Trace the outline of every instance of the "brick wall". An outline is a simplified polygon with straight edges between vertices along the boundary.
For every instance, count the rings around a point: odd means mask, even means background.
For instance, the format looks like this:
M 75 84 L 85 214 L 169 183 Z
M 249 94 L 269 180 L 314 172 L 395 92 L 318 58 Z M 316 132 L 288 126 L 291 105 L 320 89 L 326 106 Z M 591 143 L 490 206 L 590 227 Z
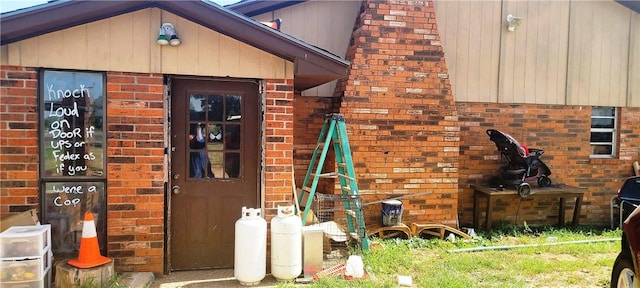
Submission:
M 107 153 L 108 157 L 107 178 L 107 207 L 108 211 L 107 226 L 108 257 L 113 257 L 118 271 L 150 271 L 159 273 L 163 272 L 164 238 L 164 186 L 166 171 L 164 159 L 165 124 L 164 117 L 165 110 L 163 76 L 159 74 L 145 74 L 110 72 L 107 75 Z
M 264 146 L 265 160 L 264 166 L 265 176 L 264 182 L 265 218 L 268 221 L 277 215 L 277 205 L 293 205 L 291 177 L 293 159 L 294 97 L 293 80 L 275 79 L 266 80 L 265 95 L 265 142 Z
M 498 175 L 498 169 L 507 162 L 501 158 L 494 144 L 486 135 L 485 130 L 491 128 L 507 132 L 527 147 L 545 149 L 541 158 L 551 169 L 553 183 L 561 183 L 586 188 L 587 192 L 584 197 L 580 223 L 609 224 L 609 201 L 616 192 L 624 178 L 630 175 L 632 161 L 640 159 L 639 137 L 640 133 L 640 108 L 624 108 L 620 109 L 619 154 L 618 159 L 590 159 L 590 126 L 591 106 L 535 105 L 492 104 L 484 103 L 457 103 L 461 131 L 460 140 L 460 181 L 459 208 L 461 225 L 472 224 L 473 192 L 469 185 L 485 183 L 490 177 Z M 558 201 L 548 199 L 519 201 L 516 197 L 513 201 L 501 201 L 497 203 L 493 218 L 520 224 L 524 222 L 536 224 L 553 224 L 557 217 Z M 568 201 L 566 219 L 570 219 L 573 207 L 573 201 Z
M 114 257 L 117 271 L 163 271 L 164 235 L 164 179 L 166 172 L 164 161 L 164 89 L 162 75 L 109 72 L 107 76 L 107 160 L 107 204 L 108 214 L 107 227 L 108 257 Z M 38 160 L 37 69 L 7 66 L 0 68 L 0 168 L 0 189 L 2 217 L 18 212 L 39 207 Z
M 294 110 L 294 158 L 296 183 L 297 187 L 301 188 L 312 156 L 318 141 L 319 136 L 327 114 L 337 111 L 334 107 L 336 99 L 329 97 L 307 97 L 296 95 Z M 327 178 L 319 179 L 317 190 L 318 193 L 332 193 L 336 183 L 333 179 Z M 323 172 L 336 171 L 334 168 L 335 162 L 335 156 L 330 149 L 325 162 Z
M 440 43 L 432 1 L 364 1 L 356 22 L 346 57 L 352 64 L 348 77 L 337 86 L 338 94 L 341 98 L 340 112 L 345 114 L 360 190 L 365 202 L 405 195 L 403 220 L 407 222 L 438 223 L 456 225 L 458 197 L 458 148 L 460 140 L 457 115 L 451 91 L 442 47 Z M 366 212 L 367 223 L 380 222 L 380 205 L 369 205 Z M 410 197 L 421 192 L 432 192 L 428 195 Z
M 38 86 L 36 69 L 11 66 L 0 66 L 0 204 L 0 217 L 5 217 L 11 214 L 37 208 L 39 203 L 38 188 L 38 137 L 37 92 Z
M 432 2 L 393 1 L 375 2 L 364 1 L 358 16 L 346 58 L 352 63 L 349 76 L 338 84 L 334 99 L 300 97 L 296 99 L 295 153 L 297 182 L 301 184 L 325 114 L 336 111 L 345 115 L 360 189 L 366 202 L 397 196 L 406 196 L 404 221 L 423 221 L 455 225 L 458 216 L 463 227 L 472 222 L 472 192 L 469 185 L 483 182 L 495 175 L 502 162 L 493 144 L 484 131 L 489 128 L 504 129 L 530 147 L 546 149 L 542 159 L 552 168 L 552 181 L 587 188 L 581 218 L 582 223 L 602 224 L 609 223 L 609 202 L 623 178 L 630 175 L 630 162 L 639 159 L 638 134 L 638 109 L 621 108 L 619 159 L 589 159 L 590 106 L 489 104 L 483 103 L 453 103 L 434 15 Z M 557 201 L 527 201 L 498 202 L 496 217 L 512 221 L 535 223 L 554 223 L 557 216 Z M 379 205 L 372 205 L 366 210 L 367 223 L 380 221 Z M 413 198 L 409 195 L 429 191 L 431 195 Z M 570 219 L 573 203 L 569 201 L 566 219 Z

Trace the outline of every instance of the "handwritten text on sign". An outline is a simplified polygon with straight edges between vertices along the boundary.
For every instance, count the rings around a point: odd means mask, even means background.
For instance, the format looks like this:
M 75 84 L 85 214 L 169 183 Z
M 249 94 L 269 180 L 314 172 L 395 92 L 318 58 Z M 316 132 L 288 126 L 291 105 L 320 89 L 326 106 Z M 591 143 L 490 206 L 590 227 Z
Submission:
M 52 192 L 58 194 L 53 200 L 53 204 L 58 207 L 67 206 L 73 206 L 75 207 L 82 202 L 81 201 L 80 194 L 91 193 L 97 193 L 98 189 L 95 185 L 91 185 L 86 187 L 80 184 L 76 184 L 68 185 L 63 184 L 61 185 L 52 185 Z
M 48 97 L 48 116 L 51 120 L 48 133 L 51 137 L 50 146 L 52 148 L 51 153 L 56 164 L 56 173 L 61 173 L 65 175 L 72 176 L 79 174 L 85 174 L 87 170 L 87 161 L 94 161 L 96 157 L 93 152 L 87 152 L 85 148 L 86 142 L 94 137 L 95 127 L 93 126 L 84 127 L 83 119 L 85 113 L 80 111 L 78 103 L 80 100 L 82 109 L 91 101 L 90 91 L 82 84 L 78 87 L 74 89 L 58 89 L 52 84 L 47 84 L 46 89 Z M 66 105 L 57 105 L 61 101 Z

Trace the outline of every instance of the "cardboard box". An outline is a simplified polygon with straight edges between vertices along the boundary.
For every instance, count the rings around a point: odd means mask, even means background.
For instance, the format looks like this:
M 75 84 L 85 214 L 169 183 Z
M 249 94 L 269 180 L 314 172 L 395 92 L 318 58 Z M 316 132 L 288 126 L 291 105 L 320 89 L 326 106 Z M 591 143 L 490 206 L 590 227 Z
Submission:
M 0 232 L 2 232 L 13 226 L 26 226 L 35 225 L 39 222 L 36 209 L 32 209 L 27 211 L 1 219 L 0 220 Z

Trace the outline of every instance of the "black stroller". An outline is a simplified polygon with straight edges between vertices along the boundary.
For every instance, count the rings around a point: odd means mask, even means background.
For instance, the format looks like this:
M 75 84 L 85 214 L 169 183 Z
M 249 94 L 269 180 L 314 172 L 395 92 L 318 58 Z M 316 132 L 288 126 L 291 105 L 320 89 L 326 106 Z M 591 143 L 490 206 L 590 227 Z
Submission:
M 531 181 L 535 179 L 540 187 L 547 187 L 551 186 L 552 182 L 548 176 L 552 173 L 547 165 L 539 157 L 545 152 L 542 149 L 528 148 L 517 141 L 510 135 L 494 129 L 489 129 L 485 131 L 495 144 L 502 157 L 506 158 L 508 163 L 500 169 L 499 176 L 501 183 L 516 186 L 519 195 L 524 198 L 528 196 L 531 192 L 531 188 L 527 181 Z

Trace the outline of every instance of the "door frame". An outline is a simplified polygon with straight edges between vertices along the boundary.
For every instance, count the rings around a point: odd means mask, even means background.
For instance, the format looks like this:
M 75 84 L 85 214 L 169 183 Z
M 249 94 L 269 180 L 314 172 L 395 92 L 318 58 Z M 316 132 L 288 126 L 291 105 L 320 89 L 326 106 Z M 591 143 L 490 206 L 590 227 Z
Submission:
M 171 92 L 173 79 L 186 80 L 216 81 L 231 82 L 255 83 L 258 87 L 259 107 L 259 131 L 260 135 L 259 152 L 259 165 L 257 165 L 258 185 L 255 189 L 260 192 L 257 200 L 262 211 L 262 215 L 264 215 L 265 192 L 265 172 L 264 168 L 265 158 L 265 110 L 266 105 L 265 88 L 266 84 L 264 80 L 258 79 L 243 78 L 183 76 L 181 75 L 170 75 L 164 74 L 165 95 L 164 104 L 166 108 L 164 113 L 165 138 L 166 147 L 165 152 L 166 178 L 164 188 L 165 192 L 164 235 L 164 274 L 168 275 L 172 272 L 171 265 L 172 261 L 171 248 L 172 241 L 171 234 L 171 217 L 172 213 L 171 209 L 172 205 L 171 199 L 172 175 L 172 166 L 171 158 L 173 145 L 171 134 L 172 120 Z

